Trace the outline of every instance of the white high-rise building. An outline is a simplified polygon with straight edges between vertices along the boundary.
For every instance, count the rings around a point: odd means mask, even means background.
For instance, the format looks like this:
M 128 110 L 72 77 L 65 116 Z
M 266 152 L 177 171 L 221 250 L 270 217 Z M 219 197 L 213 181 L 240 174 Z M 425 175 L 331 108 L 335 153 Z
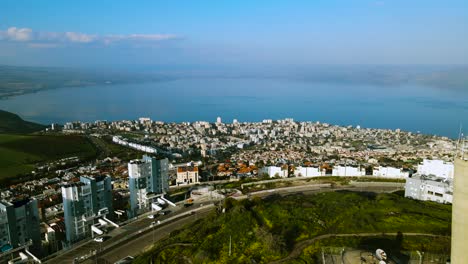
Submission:
M 238 120 L 237 119 L 233 119 L 233 124 L 238 124 Z
M 112 204 L 112 190 L 111 177 L 107 176 L 80 176 L 80 182 L 73 182 L 62 185 L 62 196 L 63 200 L 64 218 L 66 230 L 66 245 L 70 246 L 74 243 L 86 237 L 91 236 L 92 226 L 99 223 L 99 219 L 103 219 L 108 215 L 112 216 L 113 211 Z
M 9 202 L 0 200 L 0 253 L 20 246 L 24 246 L 28 244 L 31 239 L 33 248 L 35 252 L 39 251 L 41 247 L 41 243 L 40 222 L 38 208 L 38 201 L 34 199 L 23 199 Z
M 222 122 L 222 121 L 221 117 L 217 117 L 216 122 L 216 123 L 221 124 Z
M 169 188 L 168 183 L 168 177 L 169 163 L 167 158 L 158 160 L 158 159 L 144 155 L 141 160 L 133 160 L 128 163 L 130 198 L 130 214 L 133 218 L 139 213 L 149 210 L 151 204 L 155 198 L 155 195 L 163 194 L 167 192 Z

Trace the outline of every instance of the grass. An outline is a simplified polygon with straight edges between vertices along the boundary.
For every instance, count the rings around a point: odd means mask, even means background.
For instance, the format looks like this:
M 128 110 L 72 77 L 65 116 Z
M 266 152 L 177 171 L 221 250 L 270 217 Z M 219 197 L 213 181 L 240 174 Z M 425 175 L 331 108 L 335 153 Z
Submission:
M 132 159 L 142 158 L 140 157 L 145 153 L 134 149 L 117 144 L 112 142 L 112 138 L 108 136 L 107 137 L 99 138 L 94 138 L 95 141 L 105 149 L 106 155 L 112 157 L 116 157 L 123 160 L 124 161 L 128 161 Z
M 97 151 L 87 138 L 81 136 L 69 135 L 65 136 L 47 135 L 22 135 L 0 134 L 0 179 L 3 183 L 7 180 L 12 180 L 17 176 L 21 174 L 25 174 L 30 172 L 39 164 L 68 157 L 77 156 L 82 159 L 88 159 L 96 156 Z
M 224 205 L 227 213 L 214 212 L 206 218 L 171 234 L 169 238 L 161 241 L 155 245 L 153 250 L 140 256 L 135 263 L 149 263 L 151 258 L 156 263 L 184 263 L 189 260 L 195 263 L 250 263 L 251 259 L 258 263 L 267 263 L 287 256 L 297 242 L 307 240 L 323 234 L 356 233 L 427 233 L 439 235 L 450 235 L 451 221 L 451 206 L 429 202 L 424 202 L 407 199 L 397 194 L 382 194 L 339 191 L 307 195 L 300 194 L 283 197 L 273 196 L 264 200 L 258 199 L 238 201 L 226 198 Z M 422 244 L 408 238 L 407 248 L 429 251 L 437 249 L 426 243 Z M 232 255 L 228 256 L 230 236 L 232 240 Z M 170 246 L 176 243 L 185 243 L 191 246 Z M 335 247 L 342 242 L 334 242 Z

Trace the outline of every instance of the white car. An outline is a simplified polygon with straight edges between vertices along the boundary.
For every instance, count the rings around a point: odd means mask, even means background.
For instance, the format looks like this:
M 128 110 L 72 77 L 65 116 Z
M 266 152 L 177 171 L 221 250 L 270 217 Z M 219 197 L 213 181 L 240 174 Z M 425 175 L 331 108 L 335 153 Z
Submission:
M 96 242 L 100 242 L 99 243 L 104 241 L 104 238 L 102 237 L 98 237 L 94 238 L 95 243 Z
M 154 219 L 156 217 L 153 215 L 149 215 L 148 218 L 150 219 Z

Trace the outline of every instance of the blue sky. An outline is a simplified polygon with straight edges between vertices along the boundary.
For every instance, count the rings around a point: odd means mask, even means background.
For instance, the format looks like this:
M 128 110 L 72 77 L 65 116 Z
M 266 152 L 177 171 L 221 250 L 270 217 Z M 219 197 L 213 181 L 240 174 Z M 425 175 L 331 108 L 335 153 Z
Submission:
M 0 9 L 0 64 L 64 66 L 189 65 L 280 65 L 343 64 L 465 64 L 468 60 L 468 1 L 414 0 L 359 0 L 257 1 L 249 0 L 225 1 L 203 0 L 139 1 L 48 1 L 4 0 Z

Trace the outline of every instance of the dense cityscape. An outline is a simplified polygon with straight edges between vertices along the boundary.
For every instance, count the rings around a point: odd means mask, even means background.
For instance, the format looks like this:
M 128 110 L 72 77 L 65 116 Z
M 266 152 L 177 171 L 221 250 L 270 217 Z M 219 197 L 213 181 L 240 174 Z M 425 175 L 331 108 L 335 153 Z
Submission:
M 297 122 L 290 118 L 282 120 L 267 119 L 257 123 L 238 122 L 224 123 L 219 116 L 215 122 L 166 123 L 143 118 L 133 121 L 97 121 L 93 123 L 71 122 L 63 125 L 53 124 L 41 132 L 47 134 L 76 134 L 88 137 L 105 155 L 109 146 L 122 147 L 127 156 L 109 156 L 91 161 L 81 160 L 77 157 L 68 157 L 50 163 L 40 164 L 30 173 L 35 179 L 8 186 L 1 190 L 3 221 L 4 247 L 13 247 L 13 251 L 5 250 L 4 257 L 29 247 L 36 255 L 50 259 L 59 258 L 77 243 L 91 240 L 97 243 L 103 242 L 104 234 L 139 219 L 143 215 L 149 219 L 198 204 L 209 203 L 231 197 L 242 199 L 248 190 L 249 197 L 273 186 L 285 188 L 310 187 L 311 183 L 300 180 L 311 178 L 315 184 L 332 183 L 339 178 L 355 181 L 383 181 L 396 189 L 404 189 L 406 198 L 452 204 L 454 170 L 453 159 L 458 143 L 448 138 L 394 130 L 345 127 L 317 122 Z M 73 261 L 80 263 L 97 255 L 99 251 L 78 257 Z M 277 185 L 268 186 L 259 184 L 270 180 Z M 286 186 L 281 185 L 283 180 L 293 181 Z M 244 184 L 257 186 L 252 189 L 244 188 Z M 18 235 L 13 231 L 15 218 Z M 151 222 L 151 226 L 159 224 L 159 220 Z M 18 210 L 26 212 L 25 217 Z M 229 186 L 237 182 L 243 184 Z
M 376 0 L 350 1 L 151 1 L 76 1 L 25 0 L 1 2 L 0 15 L 0 264 L 415 264 L 467 264 L 468 210 L 468 11 L 468 1 L 398 1 Z

